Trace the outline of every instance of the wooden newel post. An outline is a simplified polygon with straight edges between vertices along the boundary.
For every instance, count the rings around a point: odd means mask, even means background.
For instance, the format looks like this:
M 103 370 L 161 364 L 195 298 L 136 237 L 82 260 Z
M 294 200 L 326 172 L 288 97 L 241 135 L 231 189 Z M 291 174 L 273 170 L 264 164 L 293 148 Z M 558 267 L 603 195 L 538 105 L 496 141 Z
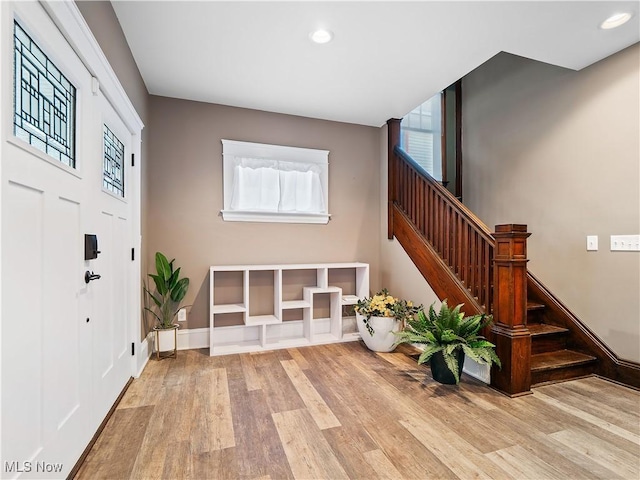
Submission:
M 492 368 L 491 375 L 491 383 L 493 387 L 511 396 L 517 396 L 530 393 L 531 381 L 531 335 L 526 325 L 527 319 L 527 239 L 530 235 L 525 224 L 496 225 L 494 235 L 495 241 L 493 279 L 494 284 L 493 299 L 493 309 L 494 323 L 491 329 L 492 340 L 496 345 L 496 352 L 502 363 L 502 369 Z
M 400 142 L 400 129 L 401 119 L 390 119 L 387 121 L 388 129 L 388 239 L 393 239 L 394 235 L 394 222 L 393 218 L 394 204 L 396 200 L 396 174 L 397 162 L 395 156 L 394 149 Z

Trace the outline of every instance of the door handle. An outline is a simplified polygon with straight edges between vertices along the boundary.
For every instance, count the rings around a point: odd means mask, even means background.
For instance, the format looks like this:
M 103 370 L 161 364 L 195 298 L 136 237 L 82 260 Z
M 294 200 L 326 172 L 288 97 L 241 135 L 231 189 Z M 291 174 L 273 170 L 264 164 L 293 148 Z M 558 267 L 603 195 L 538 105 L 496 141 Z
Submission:
M 87 285 L 90 281 L 100 279 L 101 277 L 101 275 L 97 274 L 92 273 L 94 272 L 87 271 L 86 270 L 84 280 L 85 278 L 85 282 Z

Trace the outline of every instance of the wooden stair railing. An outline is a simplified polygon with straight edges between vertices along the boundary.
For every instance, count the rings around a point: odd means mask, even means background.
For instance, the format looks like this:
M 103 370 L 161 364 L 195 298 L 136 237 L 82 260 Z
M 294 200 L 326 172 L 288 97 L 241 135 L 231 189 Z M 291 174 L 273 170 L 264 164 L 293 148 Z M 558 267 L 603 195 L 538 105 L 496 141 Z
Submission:
M 493 299 L 491 288 L 491 267 L 493 263 L 493 255 L 494 239 L 486 227 L 447 190 L 419 167 L 412 158 L 397 146 L 394 150 L 397 159 L 394 177 L 398 183 L 393 190 L 398 193 L 394 203 L 407 217 L 421 235 L 425 238 L 453 272 L 467 288 L 477 303 L 486 311 L 491 311 Z
M 495 323 L 487 334 L 496 345 L 496 351 L 502 362 L 502 369 L 491 372 L 492 386 L 511 396 L 530 393 L 531 379 L 530 363 L 531 349 L 531 338 L 526 326 L 526 239 L 529 235 L 525 225 L 497 225 L 495 238 L 484 224 L 452 194 L 429 175 L 405 152 L 398 146 L 399 140 L 400 120 L 389 120 L 389 238 L 396 237 L 440 298 L 447 298 L 452 305 L 464 303 L 466 314 L 493 313 Z
M 486 334 L 495 344 L 503 365 L 502 369 L 491 369 L 491 385 L 512 397 L 530 393 L 530 386 L 595 373 L 640 388 L 640 365 L 620 359 L 535 278 L 527 270 L 526 240 L 529 234 L 525 225 L 497 225 L 494 234 L 451 193 L 422 169 L 399 145 L 400 135 L 400 119 L 388 120 L 388 239 L 397 239 L 440 299 L 447 298 L 451 305 L 463 303 L 466 314 L 491 313 L 494 317 L 494 325 Z

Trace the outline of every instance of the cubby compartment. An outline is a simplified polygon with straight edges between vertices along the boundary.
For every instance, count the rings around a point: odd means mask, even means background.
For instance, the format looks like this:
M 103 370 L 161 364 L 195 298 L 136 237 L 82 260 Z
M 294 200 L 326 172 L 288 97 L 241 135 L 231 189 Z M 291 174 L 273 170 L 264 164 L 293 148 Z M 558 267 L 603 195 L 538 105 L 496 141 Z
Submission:
M 231 312 L 229 313 L 214 313 L 213 318 L 214 326 L 215 328 L 220 327 L 241 326 L 245 325 L 243 312 Z
M 330 264 L 262 265 L 218 266 L 210 267 L 210 354 L 215 355 L 265 350 L 334 342 L 353 341 L 359 338 L 355 326 L 355 319 L 343 319 L 345 311 L 352 313 L 352 305 L 369 294 L 369 265 L 361 263 L 337 263 Z
M 282 311 L 282 322 L 297 321 L 302 321 L 304 318 L 304 308 L 297 308 L 295 309 L 288 309 Z
M 265 345 L 266 349 L 278 347 L 283 348 L 302 346 L 310 343 L 307 337 L 305 336 L 304 325 L 302 319 L 297 321 L 292 321 L 282 322 L 281 324 L 267 325 L 266 328 L 266 340 Z
M 339 287 L 333 286 L 325 287 L 304 287 L 304 294 L 311 304 L 309 316 L 311 338 L 314 343 L 327 343 L 333 341 L 340 341 L 342 338 L 342 291 Z
M 352 269 L 346 268 L 335 268 L 329 270 L 329 279 L 330 285 L 339 286 L 343 291 L 343 296 L 342 301 L 343 305 L 355 305 L 359 300 L 368 296 L 369 294 L 368 268 L 356 268 Z
M 223 313 L 246 312 L 246 307 L 244 295 L 244 286 L 245 270 L 238 271 L 221 271 L 211 272 L 210 283 L 211 289 L 210 293 L 212 313 Z
M 280 313 L 277 307 L 280 296 L 280 271 L 276 270 L 248 270 L 248 287 L 250 294 L 248 297 L 248 306 L 247 325 L 251 325 L 272 324 L 280 322 Z
M 343 335 L 355 334 L 358 332 L 357 323 L 356 325 L 357 320 L 355 316 L 350 316 L 348 317 L 343 317 L 342 326 L 342 331 Z
M 350 268 L 334 268 L 329 270 L 328 275 L 328 283 L 329 285 L 338 287 L 342 289 L 343 296 L 356 296 L 356 269 Z
M 342 304 L 342 330 L 343 334 L 349 334 L 358 332 L 356 321 L 355 304 Z M 344 300 L 344 294 L 343 297 Z
M 329 293 L 323 292 L 321 293 L 315 293 L 313 299 L 313 306 L 312 317 L 315 321 L 315 319 L 326 319 L 330 318 L 331 314 L 331 298 Z
M 303 302 L 303 287 L 317 286 L 317 269 L 291 269 L 282 271 L 282 298 L 283 308 L 299 308 L 300 303 L 295 302 Z
M 248 327 L 244 326 L 216 327 L 215 334 L 211 339 L 210 355 L 218 355 L 256 351 L 262 348 L 262 341 L 263 337 L 262 326 L 254 326 Z

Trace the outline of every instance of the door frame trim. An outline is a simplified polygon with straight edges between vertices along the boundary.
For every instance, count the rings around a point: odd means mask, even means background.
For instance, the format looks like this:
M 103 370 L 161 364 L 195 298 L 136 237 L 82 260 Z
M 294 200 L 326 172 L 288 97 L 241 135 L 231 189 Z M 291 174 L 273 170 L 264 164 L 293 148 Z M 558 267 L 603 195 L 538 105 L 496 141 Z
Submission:
M 41 5 L 49 14 L 54 22 L 61 30 L 64 36 L 95 78 L 99 80 L 99 87 L 105 96 L 112 104 L 134 136 L 137 130 L 142 130 L 144 125 L 123 87 L 77 6 L 74 2 L 52 2 L 40 1 Z

